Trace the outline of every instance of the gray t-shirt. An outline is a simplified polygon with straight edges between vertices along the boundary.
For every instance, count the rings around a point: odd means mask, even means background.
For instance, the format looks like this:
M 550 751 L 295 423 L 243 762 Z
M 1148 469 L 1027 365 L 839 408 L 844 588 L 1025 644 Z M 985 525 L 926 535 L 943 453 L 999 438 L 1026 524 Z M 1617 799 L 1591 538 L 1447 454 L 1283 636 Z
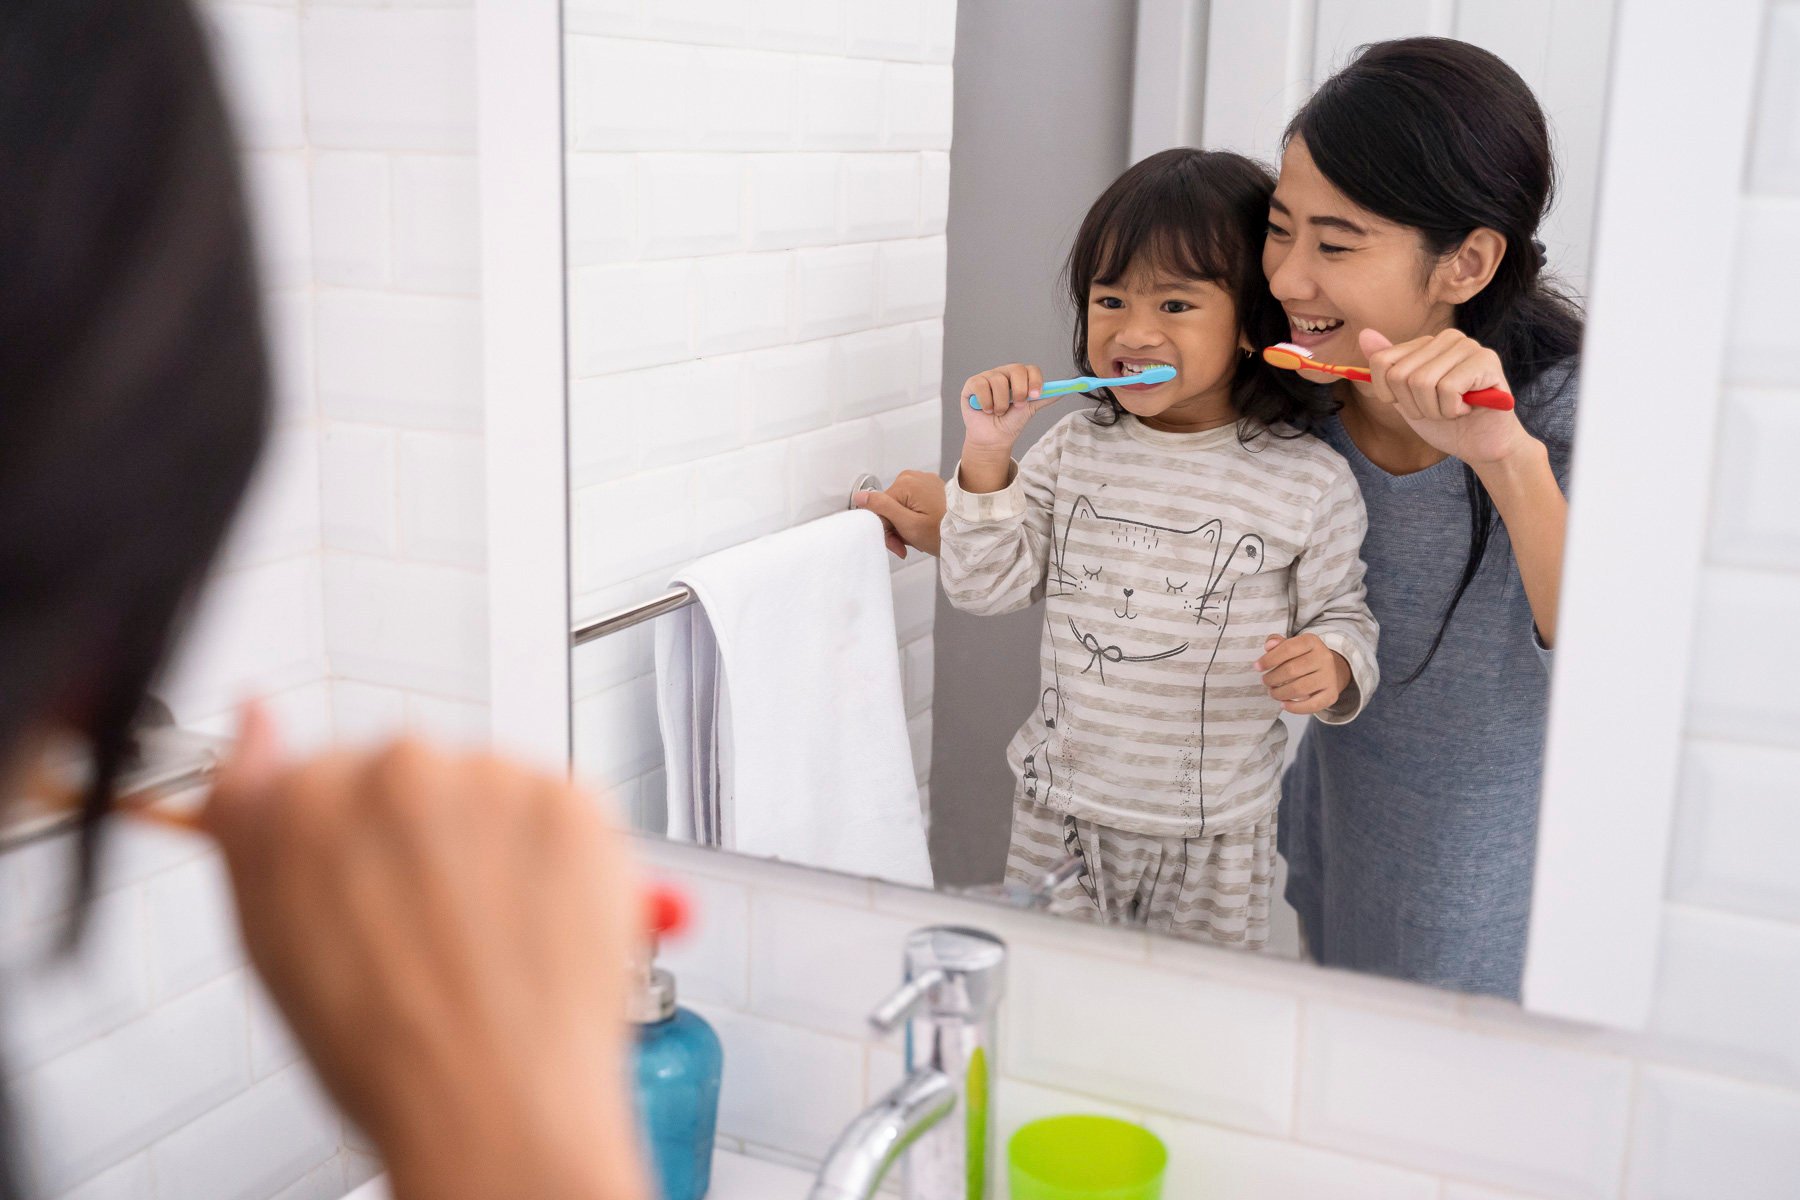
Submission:
M 1278 845 L 1290 865 L 1286 896 L 1298 911 L 1311 951 L 1318 961 L 1456 989 L 1517 997 L 1522 974 L 1531 894 L 1551 655 L 1541 647 L 1506 528 L 1497 519 L 1487 552 L 1424 674 L 1403 684 L 1425 658 L 1468 557 L 1471 535 L 1466 468 L 1453 457 L 1420 472 L 1395 477 L 1368 461 L 1333 417 L 1320 434 L 1348 460 L 1363 493 L 1370 526 L 1362 548 L 1369 605 L 1382 629 L 1377 655 L 1383 686 L 1354 723 L 1332 726 L 1311 722 L 1283 783 Z M 1518 397 L 1521 421 L 1548 446 L 1553 471 L 1566 492 L 1576 401 L 1576 365 L 1572 359 L 1547 371 Z

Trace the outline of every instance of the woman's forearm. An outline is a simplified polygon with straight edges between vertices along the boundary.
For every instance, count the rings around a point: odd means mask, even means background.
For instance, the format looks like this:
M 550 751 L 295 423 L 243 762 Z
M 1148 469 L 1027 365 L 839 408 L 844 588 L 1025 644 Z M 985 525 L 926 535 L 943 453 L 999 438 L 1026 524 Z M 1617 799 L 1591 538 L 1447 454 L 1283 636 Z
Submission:
M 1508 533 L 1537 629 L 1545 646 L 1555 645 L 1567 521 L 1568 503 L 1552 471 L 1546 446 L 1534 439 L 1516 456 L 1475 468 L 1478 476 L 1492 498 Z

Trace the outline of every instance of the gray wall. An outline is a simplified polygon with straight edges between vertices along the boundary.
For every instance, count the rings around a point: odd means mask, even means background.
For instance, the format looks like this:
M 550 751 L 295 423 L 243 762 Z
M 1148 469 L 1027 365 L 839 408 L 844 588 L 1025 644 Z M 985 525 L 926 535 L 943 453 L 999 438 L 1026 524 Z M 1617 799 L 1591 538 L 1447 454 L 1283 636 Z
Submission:
M 1037 362 L 1051 378 L 1074 373 L 1069 351 L 1071 315 L 1057 293 L 1057 272 L 1086 208 L 1127 165 L 1136 0 L 963 0 L 958 6 L 943 379 L 947 403 L 965 377 L 1007 361 Z M 974 618 L 949 606 L 940 593 L 936 615 L 931 854 L 940 885 L 998 880 L 1004 863 L 1014 784 L 1003 749 L 1036 700 L 1042 607 L 1001 617 Z M 943 424 L 944 474 L 954 470 L 962 440 L 962 420 L 951 410 Z M 1040 413 L 1020 444 L 1018 454 L 1062 416 L 1087 402 L 1076 400 Z

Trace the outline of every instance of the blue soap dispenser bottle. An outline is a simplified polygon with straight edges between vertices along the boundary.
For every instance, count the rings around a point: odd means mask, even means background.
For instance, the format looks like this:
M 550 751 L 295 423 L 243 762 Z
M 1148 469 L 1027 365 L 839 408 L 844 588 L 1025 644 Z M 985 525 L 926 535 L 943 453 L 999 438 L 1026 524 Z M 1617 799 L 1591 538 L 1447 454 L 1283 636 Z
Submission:
M 677 1006 L 674 976 L 646 962 L 640 974 L 630 1013 L 636 1026 L 635 1097 L 639 1123 L 662 1200 L 702 1200 L 709 1189 L 722 1071 L 722 1045 L 710 1024 L 690 1010 Z

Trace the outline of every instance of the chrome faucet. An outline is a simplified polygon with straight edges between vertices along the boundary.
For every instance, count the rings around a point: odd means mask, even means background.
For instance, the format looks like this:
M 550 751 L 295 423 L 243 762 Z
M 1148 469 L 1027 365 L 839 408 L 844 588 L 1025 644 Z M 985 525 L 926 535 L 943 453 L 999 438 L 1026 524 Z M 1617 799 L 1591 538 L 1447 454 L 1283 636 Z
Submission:
M 917 930 L 906 939 L 906 982 L 868 1018 L 875 1031 L 885 1034 L 906 1023 L 906 1079 L 852 1121 L 832 1147 L 809 1194 L 810 1200 L 871 1200 L 890 1168 L 902 1159 L 902 1200 L 989 1200 L 996 1129 L 993 1114 L 993 1074 L 997 1067 L 997 1007 L 1003 991 L 1006 948 L 997 937 L 971 929 L 938 925 Z
M 1003 903 L 1019 908 L 1040 911 L 1049 910 L 1056 889 L 1069 880 L 1083 876 L 1087 870 L 1087 860 L 1082 854 L 1072 853 L 1028 884 L 1007 880 L 997 883 L 950 887 L 954 894 Z

